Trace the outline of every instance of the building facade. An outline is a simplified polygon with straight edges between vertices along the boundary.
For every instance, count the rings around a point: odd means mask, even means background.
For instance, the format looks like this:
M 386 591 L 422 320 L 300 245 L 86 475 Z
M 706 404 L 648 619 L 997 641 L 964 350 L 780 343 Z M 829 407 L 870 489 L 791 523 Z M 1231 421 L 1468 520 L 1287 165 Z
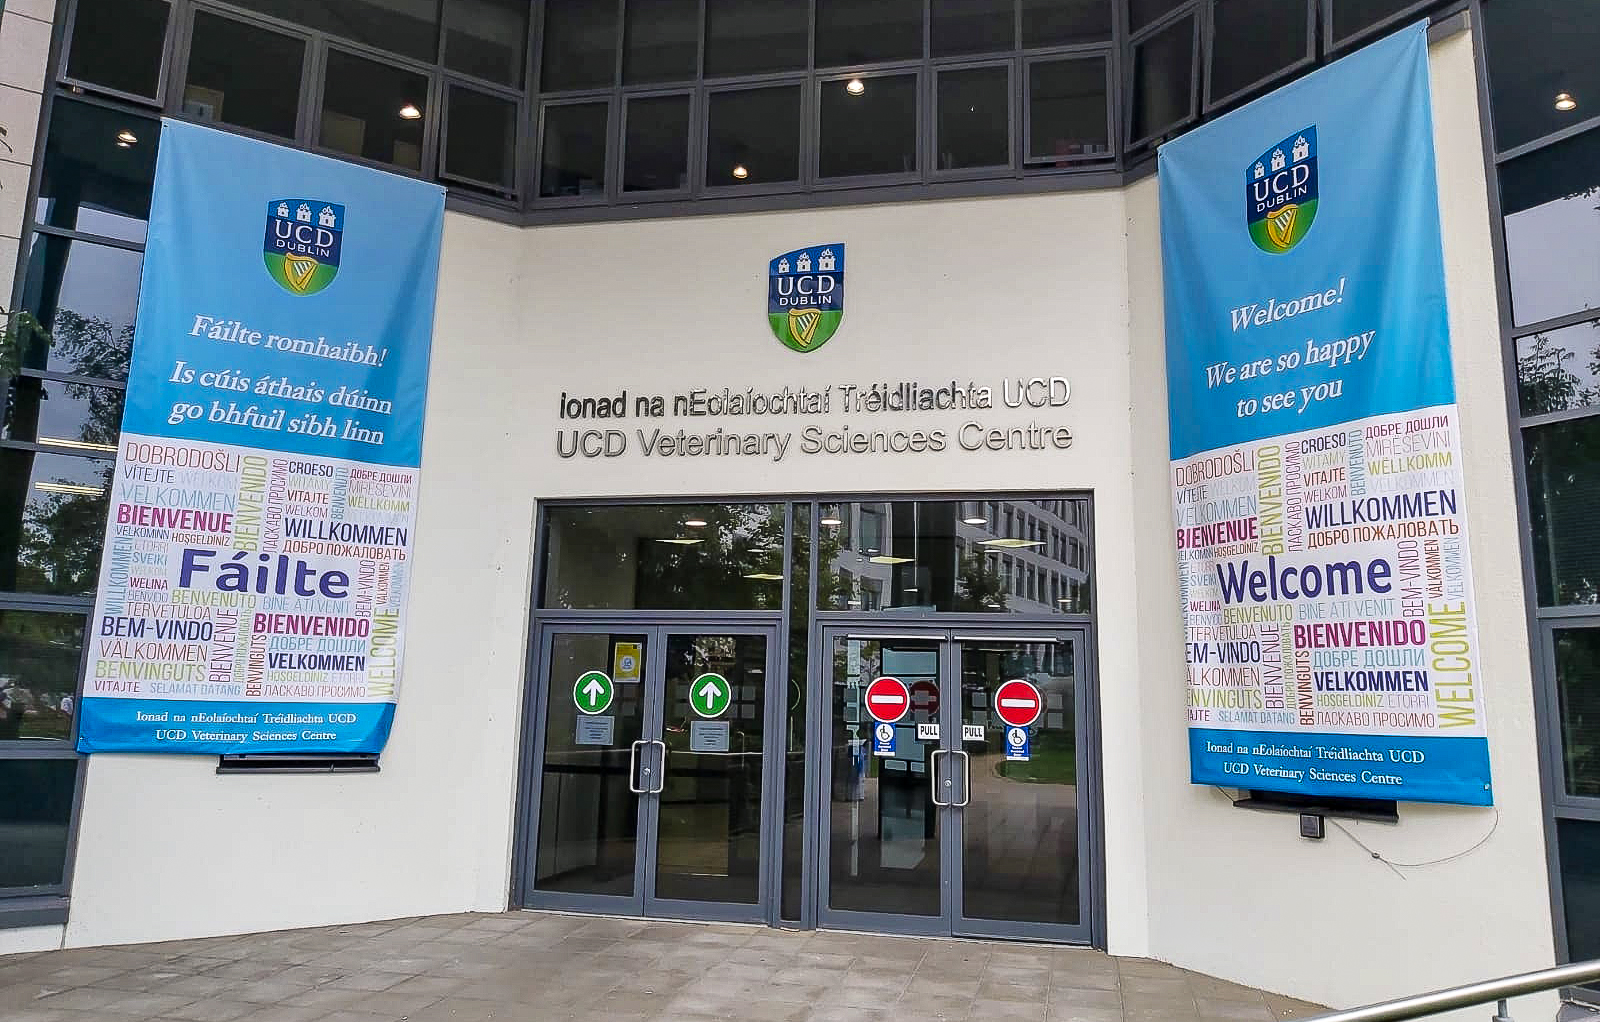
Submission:
M 37 319 L 51 343 L 13 319 L 0 493 L 0 952 L 178 938 L 435 913 L 525 907 L 1083 943 L 1339 1006 L 1598 954 L 1600 779 L 1584 724 L 1600 674 L 1600 592 L 1592 576 L 1600 328 L 1600 18 L 1580 0 L 770 0 L 232 0 L 7 0 L 0 31 L 0 265 L 16 267 L 9 306 Z M 1394 802 L 1331 816 L 1324 841 L 1302 839 L 1291 815 L 1188 780 L 1182 623 L 1172 536 L 1155 146 L 1422 17 L 1429 18 L 1435 150 L 1496 803 L 1490 810 Z M 381 758 L 284 765 L 241 757 L 77 755 L 73 744 L 163 116 L 438 181 L 449 189 L 430 381 L 409 643 L 395 729 Z M 779 336 L 759 319 L 769 268 L 790 257 L 849 280 L 835 334 Z M 1006 676 L 1030 679 L 1044 700 L 1031 761 L 1005 764 L 985 694 Z M 883 672 L 908 682 L 907 755 L 871 757 L 860 683 Z M 616 683 L 607 753 L 586 740 L 572 679 L 601 664 Z M 721 737 L 695 727 L 692 684 L 710 670 L 734 683 Z

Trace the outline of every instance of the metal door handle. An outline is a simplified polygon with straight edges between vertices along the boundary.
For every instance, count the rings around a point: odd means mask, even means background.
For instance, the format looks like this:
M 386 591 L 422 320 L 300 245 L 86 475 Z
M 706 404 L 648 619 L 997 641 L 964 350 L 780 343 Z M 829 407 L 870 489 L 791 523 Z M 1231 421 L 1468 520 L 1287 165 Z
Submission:
M 635 779 L 638 775 L 637 768 L 637 756 L 639 746 L 648 744 L 646 740 L 641 739 L 631 743 L 630 752 L 628 781 L 630 792 L 640 795 L 647 794 L 647 790 L 635 784 Z
M 949 750 L 936 750 L 932 752 L 930 764 L 930 785 L 932 801 L 935 807 L 948 807 L 953 803 L 949 800 L 942 801 L 938 798 L 939 776 L 938 764 L 940 755 L 950 755 Z M 950 784 L 947 778 L 946 785 Z
M 657 786 L 649 790 L 647 794 L 659 794 L 663 791 L 665 783 L 666 766 L 668 753 L 668 747 L 664 741 L 659 740 L 649 740 L 649 744 L 659 746 L 661 751 L 660 765 Z
M 966 807 L 970 801 L 970 755 L 963 750 L 955 750 L 952 755 L 960 756 L 963 764 L 963 777 L 961 801 L 951 803 L 956 807 Z

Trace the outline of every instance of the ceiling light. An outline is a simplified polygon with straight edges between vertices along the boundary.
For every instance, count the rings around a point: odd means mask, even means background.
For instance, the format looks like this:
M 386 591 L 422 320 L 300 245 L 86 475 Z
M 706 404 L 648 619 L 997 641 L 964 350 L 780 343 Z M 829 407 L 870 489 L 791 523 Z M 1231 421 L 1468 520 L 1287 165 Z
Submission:
M 1041 541 L 1030 541 L 1017 538 L 996 538 L 979 541 L 979 545 L 990 547 L 1013 549 L 1018 548 L 1040 547 L 1045 544 Z
M 905 587 L 902 592 L 915 594 L 919 592 L 919 587 Z
M 731 173 L 734 178 L 741 180 L 746 179 L 749 175 L 748 169 L 742 164 L 736 164 L 732 169 Z
M 784 575 L 765 572 L 746 573 L 743 577 L 748 580 L 765 581 L 782 581 Z
M 706 520 L 698 518 L 693 518 L 685 520 L 684 525 L 691 528 L 701 528 L 707 526 L 708 522 Z
M 138 139 L 136 135 L 126 128 L 117 133 L 116 140 L 128 147 L 138 142 Z
M 846 91 L 851 95 L 855 96 L 859 96 L 863 94 L 865 90 L 865 84 L 858 76 L 848 81 L 845 86 Z
M 399 115 L 402 119 L 411 120 L 416 120 L 422 118 L 422 111 L 413 103 L 408 102 L 401 107 L 399 111 Z
M 868 558 L 870 563 L 886 565 L 895 565 L 908 563 L 912 562 L 913 558 L 898 557 L 883 555 L 879 555 Z
M 45 492 L 79 495 L 100 496 L 106 492 L 103 487 L 97 487 L 55 482 L 39 482 L 34 484 L 36 489 Z
M 667 544 L 685 546 L 699 544 L 705 541 L 700 538 L 690 538 L 678 537 L 676 538 L 658 538 L 656 542 Z
M 837 527 L 843 524 L 842 519 L 831 516 L 826 516 L 819 519 L 821 526 L 832 527 Z
M 847 601 L 850 606 L 860 606 L 863 602 L 857 598 L 852 598 Z
M 1574 110 L 1578 104 L 1571 94 L 1562 91 L 1555 97 L 1555 107 L 1558 111 L 1567 112 Z
M 978 516 L 968 517 L 963 519 L 964 524 L 972 526 L 981 526 L 986 525 L 988 521 L 986 517 Z

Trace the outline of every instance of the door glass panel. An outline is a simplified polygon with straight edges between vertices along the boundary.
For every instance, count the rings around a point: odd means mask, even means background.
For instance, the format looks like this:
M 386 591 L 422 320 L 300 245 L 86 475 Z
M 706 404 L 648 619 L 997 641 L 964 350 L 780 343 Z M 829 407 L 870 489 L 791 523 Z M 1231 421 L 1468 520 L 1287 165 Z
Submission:
M 834 641 L 830 720 L 831 750 L 829 881 L 828 907 L 838 910 L 930 916 L 941 915 L 940 816 L 932 798 L 933 756 L 937 741 L 918 742 L 917 725 L 938 722 L 939 643 L 931 640 L 865 640 L 840 637 Z M 866 711 L 865 688 L 882 674 L 897 677 L 912 691 L 912 709 L 894 727 L 893 756 L 874 755 L 873 722 Z
M 563 633 L 554 636 L 547 668 L 546 727 L 535 883 L 540 891 L 626 896 L 634 894 L 638 824 L 638 798 L 630 789 L 630 746 L 642 736 L 644 705 L 643 667 L 649 650 L 645 634 Z M 598 713 L 580 713 L 576 700 L 577 681 L 591 671 L 601 671 L 611 680 L 612 701 Z
M 1067 641 L 1050 643 L 979 640 L 961 644 L 961 723 L 983 728 L 983 741 L 963 741 L 960 746 L 969 756 L 967 803 L 962 815 L 962 915 L 967 918 L 1066 924 L 1080 923 L 1078 790 L 1074 696 L 1080 676 L 1076 645 Z M 1024 679 L 1036 689 L 1044 706 L 1029 731 L 1025 759 L 1007 759 L 1007 727 L 1000 717 L 995 692 L 1003 682 Z
M 656 898 L 749 904 L 759 903 L 762 773 L 765 695 L 768 641 L 765 635 L 679 635 L 668 636 L 662 738 L 668 748 L 658 812 Z

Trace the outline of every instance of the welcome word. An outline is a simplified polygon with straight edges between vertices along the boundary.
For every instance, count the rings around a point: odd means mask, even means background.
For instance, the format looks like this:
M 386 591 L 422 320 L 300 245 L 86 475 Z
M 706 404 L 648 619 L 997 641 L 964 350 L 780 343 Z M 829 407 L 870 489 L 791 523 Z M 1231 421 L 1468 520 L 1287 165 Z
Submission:
M 382 367 L 389 352 L 388 348 L 376 348 L 370 344 L 349 340 L 342 344 L 329 344 L 322 335 L 314 340 L 264 332 L 252 328 L 238 320 L 227 320 L 196 314 L 190 334 L 217 341 L 317 357 L 335 361 Z

